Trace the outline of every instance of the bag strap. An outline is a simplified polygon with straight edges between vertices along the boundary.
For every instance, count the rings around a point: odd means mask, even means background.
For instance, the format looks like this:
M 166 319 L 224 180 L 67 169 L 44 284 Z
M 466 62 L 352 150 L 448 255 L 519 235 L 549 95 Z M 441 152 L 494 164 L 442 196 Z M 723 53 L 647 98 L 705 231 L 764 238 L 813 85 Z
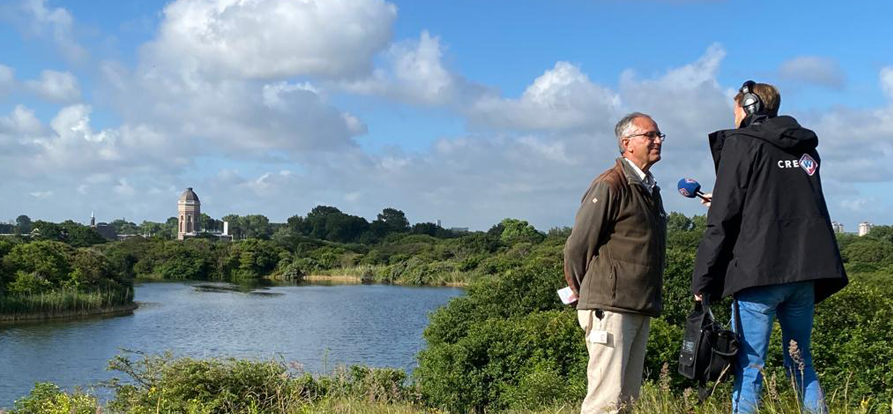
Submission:
M 704 403 L 712 394 L 715 388 L 716 387 L 708 387 L 706 381 L 699 381 L 698 392 L 699 403 Z M 734 329 L 735 334 L 740 337 L 741 331 L 740 309 L 737 297 L 733 297 L 733 301 L 734 313 L 733 317 L 735 326 Z M 710 318 L 710 319 L 716 321 L 709 307 L 708 295 L 705 294 L 702 298 L 702 305 L 705 312 Z M 727 356 L 733 356 L 728 354 L 721 354 Z M 731 366 L 726 368 L 731 370 Z M 720 378 L 717 383 L 722 379 Z

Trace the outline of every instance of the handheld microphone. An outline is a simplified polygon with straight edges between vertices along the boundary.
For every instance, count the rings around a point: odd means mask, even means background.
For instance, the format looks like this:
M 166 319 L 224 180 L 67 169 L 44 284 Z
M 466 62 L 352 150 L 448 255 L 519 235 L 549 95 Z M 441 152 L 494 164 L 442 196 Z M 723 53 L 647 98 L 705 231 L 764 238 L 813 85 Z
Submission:
M 706 201 L 711 201 L 704 197 L 704 193 L 700 191 L 701 187 L 697 180 L 689 178 L 683 178 L 679 180 L 678 185 L 677 185 L 679 193 L 685 197 L 689 198 L 693 198 L 697 196 Z

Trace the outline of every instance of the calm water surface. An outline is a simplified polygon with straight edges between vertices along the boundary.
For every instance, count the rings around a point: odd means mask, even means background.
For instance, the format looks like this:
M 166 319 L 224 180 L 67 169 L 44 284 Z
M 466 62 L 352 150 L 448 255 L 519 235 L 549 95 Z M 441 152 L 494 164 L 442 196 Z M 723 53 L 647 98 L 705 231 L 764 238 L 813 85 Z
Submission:
M 76 385 L 88 386 L 121 374 L 106 372 L 107 361 L 124 349 L 155 353 L 170 351 L 179 356 L 266 359 L 273 358 L 299 362 L 307 372 L 328 373 L 338 364 L 362 364 L 380 367 L 415 368 L 415 354 L 424 347 L 422 332 L 428 321 L 428 314 L 464 291 L 454 288 L 429 288 L 376 285 L 316 285 L 278 286 L 250 292 L 209 291 L 195 287 L 206 283 L 185 283 L 149 283 L 137 285 L 135 295 L 141 306 L 133 315 L 114 317 L 0 326 L 0 407 L 10 408 L 15 400 L 29 393 L 35 382 L 49 381 L 71 391 Z M 95 389 L 100 396 L 108 397 L 108 391 Z

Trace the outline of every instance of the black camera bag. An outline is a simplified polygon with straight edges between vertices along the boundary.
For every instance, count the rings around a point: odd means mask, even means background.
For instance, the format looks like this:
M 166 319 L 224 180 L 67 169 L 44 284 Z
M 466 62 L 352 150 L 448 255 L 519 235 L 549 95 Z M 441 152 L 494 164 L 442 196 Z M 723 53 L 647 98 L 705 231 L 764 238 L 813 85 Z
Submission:
M 738 336 L 733 331 L 726 329 L 716 322 L 706 297 L 696 303 L 686 322 L 678 367 L 678 372 L 685 377 L 697 381 L 699 385 L 699 397 L 703 402 L 713 391 L 707 387 L 707 382 L 720 382 L 733 374 L 734 366 L 739 346 Z M 735 318 L 737 323 L 737 300 Z

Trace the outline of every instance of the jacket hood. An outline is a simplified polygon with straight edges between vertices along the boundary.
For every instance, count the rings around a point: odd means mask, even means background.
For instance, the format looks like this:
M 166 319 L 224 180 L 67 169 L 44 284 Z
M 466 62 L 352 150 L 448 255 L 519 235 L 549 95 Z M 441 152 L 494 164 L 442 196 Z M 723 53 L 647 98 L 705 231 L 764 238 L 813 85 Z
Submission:
M 781 116 L 769 118 L 758 114 L 749 116 L 743 120 L 742 124 L 747 126 L 733 131 L 732 133 L 742 134 L 765 141 L 781 149 L 803 152 L 815 149 L 818 144 L 818 136 L 811 130 L 803 127 L 791 116 Z
M 709 145 L 714 161 L 715 170 L 718 170 L 723 146 L 726 139 L 731 136 L 742 135 L 761 140 L 789 152 L 800 153 L 811 151 L 818 146 L 818 138 L 813 131 L 802 127 L 793 117 L 787 116 L 770 117 L 759 113 L 746 117 L 742 122 L 743 127 L 736 129 L 716 131 L 708 135 Z

